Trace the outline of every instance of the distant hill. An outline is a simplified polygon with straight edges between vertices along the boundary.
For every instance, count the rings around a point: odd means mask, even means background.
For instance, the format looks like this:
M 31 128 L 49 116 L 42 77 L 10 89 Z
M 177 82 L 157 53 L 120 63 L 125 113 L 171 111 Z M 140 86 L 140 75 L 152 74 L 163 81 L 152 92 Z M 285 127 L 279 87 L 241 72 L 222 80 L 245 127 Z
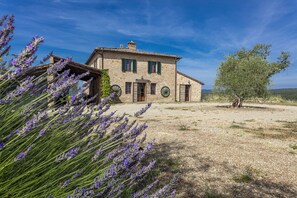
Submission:
M 285 99 L 288 100 L 292 100 L 297 101 L 297 88 L 285 88 L 283 89 L 273 89 L 269 90 L 269 94 L 272 96 L 280 96 Z M 211 94 L 212 90 L 210 89 L 202 89 L 202 98 L 204 98 L 209 94 Z
M 210 89 L 202 89 L 202 94 L 207 94 L 212 92 L 212 90 Z
M 296 100 L 297 102 L 297 88 L 287 88 L 285 89 L 274 89 L 270 90 L 270 94 L 274 96 L 274 95 L 279 96 L 280 96 L 285 99 L 290 100 Z

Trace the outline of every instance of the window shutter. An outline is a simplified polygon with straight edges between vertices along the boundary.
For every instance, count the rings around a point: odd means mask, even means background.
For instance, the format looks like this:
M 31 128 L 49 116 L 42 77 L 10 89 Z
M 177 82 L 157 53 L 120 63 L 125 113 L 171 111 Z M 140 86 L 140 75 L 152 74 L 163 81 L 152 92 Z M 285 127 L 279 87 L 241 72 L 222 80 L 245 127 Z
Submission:
M 180 88 L 180 98 L 179 102 L 185 102 L 185 85 L 182 85 L 181 83 Z
M 137 102 L 137 93 L 138 83 L 137 82 L 133 82 L 133 102 Z
M 125 59 L 122 59 L 122 72 L 125 72 Z
M 161 62 L 158 62 L 158 66 L 157 73 L 160 74 L 161 74 Z
M 148 61 L 148 73 L 151 74 L 151 61 Z
M 137 64 L 136 60 L 133 60 L 133 72 L 136 73 L 137 73 Z

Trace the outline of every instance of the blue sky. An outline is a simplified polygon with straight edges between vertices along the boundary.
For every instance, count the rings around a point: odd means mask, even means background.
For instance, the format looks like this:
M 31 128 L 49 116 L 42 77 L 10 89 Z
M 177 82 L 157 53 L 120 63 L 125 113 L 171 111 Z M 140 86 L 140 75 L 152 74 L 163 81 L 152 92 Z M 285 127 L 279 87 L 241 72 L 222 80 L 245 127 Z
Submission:
M 45 36 L 46 41 L 42 45 L 38 53 L 40 57 L 45 56 L 48 52 L 52 51 L 57 55 L 64 57 L 72 56 L 75 61 L 84 63 L 94 48 L 99 46 L 110 47 L 118 47 L 132 40 L 137 43 L 137 48 L 141 50 L 179 55 L 184 58 L 177 63 L 179 70 L 204 82 L 206 89 L 212 88 L 216 76 L 217 68 L 226 55 L 230 54 L 243 47 L 250 48 L 258 43 L 272 44 L 271 61 L 275 60 L 281 51 L 291 51 L 291 65 L 287 70 L 273 77 L 271 88 L 292 88 L 297 86 L 297 1 L 283 0 L 248 0 L 244 1 L 234 0 L 182 0 L 98 0 L 0 0 L 0 14 L 14 14 L 16 18 L 16 27 L 13 45 L 12 53 L 18 53 L 22 48 L 35 35 Z

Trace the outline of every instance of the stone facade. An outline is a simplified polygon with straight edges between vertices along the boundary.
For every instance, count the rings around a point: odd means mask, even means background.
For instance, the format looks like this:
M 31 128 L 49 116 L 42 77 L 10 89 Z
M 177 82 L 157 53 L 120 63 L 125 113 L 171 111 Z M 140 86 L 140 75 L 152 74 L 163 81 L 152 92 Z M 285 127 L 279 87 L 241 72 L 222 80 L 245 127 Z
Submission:
M 200 84 L 177 73 L 176 64 L 180 57 L 172 55 L 161 54 L 137 51 L 135 42 L 128 42 L 128 48 L 96 48 L 86 63 L 87 65 L 100 69 L 107 69 L 110 77 L 111 86 L 118 85 L 121 90 L 121 94 L 119 98 L 119 102 L 141 102 L 139 101 L 148 102 L 173 102 L 180 101 L 179 90 L 180 84 L 186 83 L 190 80 L 191 86 L 191 97 L 190 101 L 200 101 L 201 97 L 201 84 Z M 131 71 L 123 71 L 123 59 L 135 60 L 137 70 L 135 71 L 131 67 Z M 161 72 L 149 72 L 148 66 L 149 68 L 150 60 L 159 64 L 156 68 L 160 68 Z M 161 94 L 162 87 L 168 87 L 170 91 L 169 96 L 165 96 L 164 88 Z M 131 83 L 131 91 L 126 93 L 126 83 Z
M 187 102 L 186 99 L 186 88 L 184 87 L 188 87 L 189 88 L 188 93 L 189 95 L 188 102 L 200 102 L 201 100 L 201 92 L 203 83 L 184 74 L 180 72 L 177 72 L 177 101 L 182 102 Z

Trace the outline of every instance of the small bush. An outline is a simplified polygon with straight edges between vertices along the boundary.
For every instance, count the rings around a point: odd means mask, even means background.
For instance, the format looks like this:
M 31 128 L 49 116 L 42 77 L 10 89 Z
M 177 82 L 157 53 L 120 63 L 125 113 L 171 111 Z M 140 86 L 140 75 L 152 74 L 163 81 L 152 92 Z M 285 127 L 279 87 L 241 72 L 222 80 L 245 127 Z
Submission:
M 248 183 L 252 181 L 253 179 L 253 171 L 252 169 L 248 167 L 243 173 L 238 175 L 234 177 L 233 178 L 234 181 L 238 183 Z

